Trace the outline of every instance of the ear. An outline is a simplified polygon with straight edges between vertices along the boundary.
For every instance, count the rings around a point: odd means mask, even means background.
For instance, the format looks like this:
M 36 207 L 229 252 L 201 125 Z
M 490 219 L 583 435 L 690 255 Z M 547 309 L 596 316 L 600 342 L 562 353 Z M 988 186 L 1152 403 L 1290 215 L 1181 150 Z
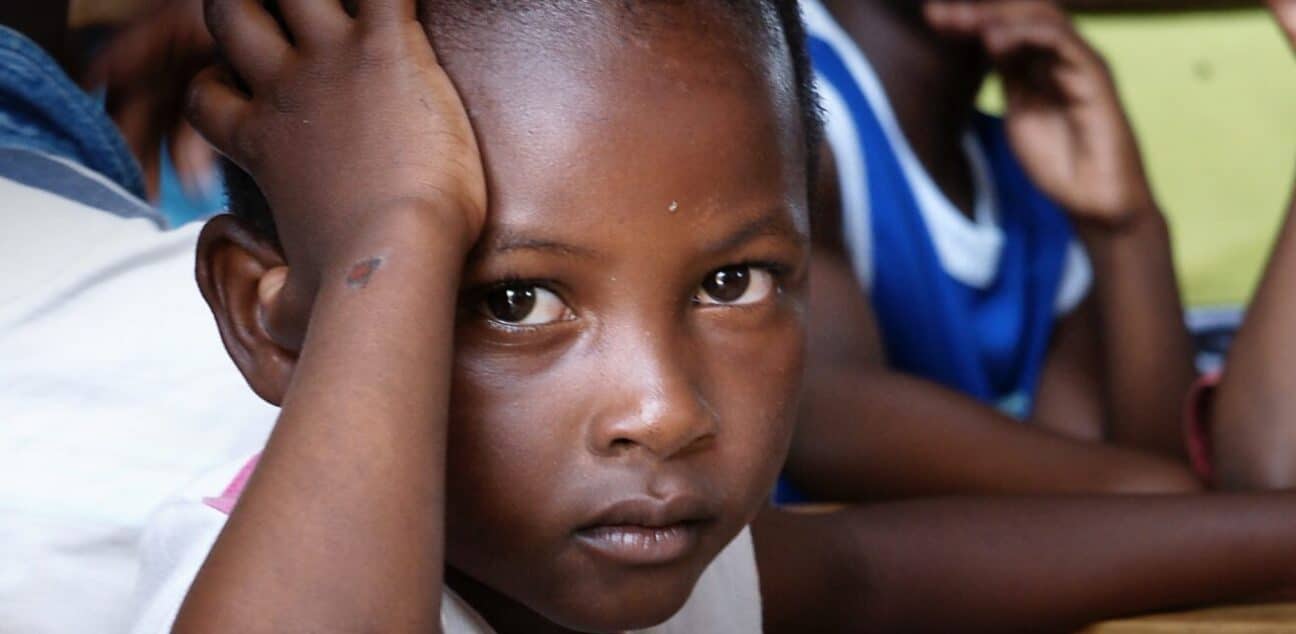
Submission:
M 278 248 L 236 217 L 226 214 L 209 220 L 200 234 L 197 247 L 196 274 L 199 287 L 216 320 L 226 350 L 255 393 L 268 402 L 277 406 L 281 404 L 294 370 L 305 330 L 271 317 L 283 313 L 284 288 L 288 275 L 288 268 Z

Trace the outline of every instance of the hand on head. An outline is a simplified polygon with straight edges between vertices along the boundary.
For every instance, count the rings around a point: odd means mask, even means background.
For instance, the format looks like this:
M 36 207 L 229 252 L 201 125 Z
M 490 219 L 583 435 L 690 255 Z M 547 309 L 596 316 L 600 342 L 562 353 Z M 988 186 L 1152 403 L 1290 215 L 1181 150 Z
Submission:
M 936 0 L 925 5 L 926 20 L 936 30 L 954 37 L 978 38 L 1005 85 L 1008 132 L 1017 154 L 1037 185 L 1085 225 L 1118 227 L 1155 205 L 1146 181 L 1135 139 L 1119 102 L 1115 86 L 1101 57 L 1078 34 L 1065 13 L 1049 0 Z
M 139 15 L 116 34 L 87 70 L 81 81 L 88 87 L 104 87 L 107 92 L 107 107 L 144 170 L 149 195 L 155 198 L 159 193 L 162 143 L 167 143 L 183 185 L 192 190 L 204 188 L 215 175 L 214 154 L 183 118 L 184 96 L 189 83 L 197 72 L 210 61 L 213 52 L 212 41 L 202 21 L 201 0 L 165 0 L 150 5 L 150 10 Z
M 229 526 L 258 526 L 256 499 L 274 499 L 275 473 L 301 468 L 327 505 L 298 497 L 303 512 L 278 515 L 287 541 L 264 552 L 326 572 L 301 578 L 352 578 L 386 560 L 394 577 L 417 572 L 418 579 L 342 584 L 336 597 L 289 597 L 272 608 L 319 622 L 381 622 L 394 595 L 403 606 L 432 606 L 444 562 L 467 577 L 456 590 L 480 612 L 542 618 L 579 631 L 621 631 L 663 622 L 684 605 L 703 571 L 765 503 L 789 444 L 802 362 L 808 234 L 806 190 L 809 74 L 797 58 L 794 5 L 747 2 L 651 3 L 651 8 L 619 2 L 490 3 L 424 0 L 421 25 L 412 0 L 362 0 L 354 18 L 338 0 L 278 0 L 275 16 L 258 0 L 208 0 L 208 22 L 233 71 L 208 70 L 193 85 L 194 125 L 251 177 L 265 199 L 208 222 L 198 243 L 198 279 L 233 359 L 258 394 L 283 408 L 274 436 Z M 188 605 L 231 606 L 230 593 L 293 592 L 267 573 L 263 558 L 223 536 L 211 557 L 242 558 L 265 586 L 195 584 Z M 299 540 L 291 526 L 320 526 L 319 545 L 354 535 L 352 519 L 367 523 L 372 540 L 339 556 Z M 312 513 L 327 508 L 364 508 L 331 528 Z M 346 472 L 336 461 L 373 465 L 344 487 L 326 484 Z M 375 619 L 344 621 L 327 618 L 350 607 Z M 309 307 L 309 333 L 280 328 L 303 320 Z M 490 212 L 486 216 L 485 166 L 490 168 Z M 292 463 L 317 450 L 329 459 Z M 250 183 L 231 178 L 231 195 Z
M 384 224 L 389 209 L 427 209 L 426 217 L 467 251 L 482 228 L 486 206 L 484 177 L 475 137 L 458 94 L 441 66 L 415 13 L 415 0 L 370 0 L 352 18 L 340 3 L 311 0 L 279 0 L 283 28 L 258 0 L 207 0 L 205 19 L 229 66 L 209 67 L 195 79 L 190 96 L 190 120 L 211 145 L 252 176 L 272 208 L 289 271 L 284 290 L 284 321 L 301 325 L 322 272 L 350 264 L 348 246 Z

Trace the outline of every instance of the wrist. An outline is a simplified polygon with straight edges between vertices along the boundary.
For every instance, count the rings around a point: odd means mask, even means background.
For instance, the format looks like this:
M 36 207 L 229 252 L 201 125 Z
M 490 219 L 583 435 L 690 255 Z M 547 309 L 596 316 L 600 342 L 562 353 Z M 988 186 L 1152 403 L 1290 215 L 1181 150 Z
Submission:
M 1073 224 L 1077 234 L 1086 244 L 1120 238 L 1143 236 L 1167 229 L 1164 217 L 1158 207 L 1150 200 L 1121 206 L 1122 211 L 1118 213 L 1096 214 L 1091 215 L 1079 214 L 1072 214 Z
M 453 262 L 457 270 L 476 241 L 481 229 L 470 225 L 465 213 L 452 205 L 409 200 L 402 200 L 387 204 L 351 222 L 345 230 L 345 237 L 325 254 L 321 262 L 325 271 L 349 267 L 363 259 L 384 254 L 391 255 L 401 254 L 407 258 Z

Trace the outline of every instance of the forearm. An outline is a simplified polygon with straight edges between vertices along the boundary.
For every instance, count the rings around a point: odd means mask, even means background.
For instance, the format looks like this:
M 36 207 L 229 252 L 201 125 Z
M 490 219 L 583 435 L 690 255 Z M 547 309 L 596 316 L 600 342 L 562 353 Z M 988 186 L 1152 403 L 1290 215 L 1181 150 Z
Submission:
M 1163 217 L 1154 208 L 1134 216 L 1128 224 L 1118 229 L 1092 228 L 1081 232 L 1093 263 L 1103 356 L 1104 393 L 1108 409 L 1108 438 L 1117 443 L 1181 460 L 1186 456 L 1181 429 L 1182 409 L 1185 396 L 1195 377 L 1191 339 L 1185 324 L 1172 259 L 1169 233 Z
M 795 568 L 774 546 L 825 567 L 824 577 L 837 581 L 815 616 L 775 605 L 773 631 L 807 631 L 789 625 L 843 626 L 870 631 L 960 631 L 1013 632 L 1072 631 L 1096 620 L 1180 606 L 1248 597 L 1291 584 L 1296 566 L 1296 540 L 1292 530 L 1296 499 L 1279 496 L 1165 496 L 1153 497 L 1097 497 L 930 500 L 852 508 L 825 516 L 793 516 L 768 513 L 757 522 L 754 532 L 763 581 L 769 572 Z M 769 589 L 784 598 L 798 591 L 771 580 Z M 832 620 L 813 624 L 802 619 L 818 617 Z
M 1068 439 L 1009 418 L 976 401 L 926 381 L 887 371 L 826 367 L 809 374 L 803 408 L 786 473 L 817 499 L 852 501 L 941 494 L 1056 492 L 1168 492 L 1192 490 L 1198 486 L 1187 468 L 1173 461 L 1124 448 Z
M 1259 0 L 1065 0 L 1061 3 L 1069 10 L 1078 11 L 1111 12 L 1163 12 L 1213 10 L 1240 8 L 1258 8 L 1260 4 Z
M 322 275 L 305 342 L 277 424 L 256 471 L 195 582 L 177 620 L 178 631 L 432 631 L 438 622 L 441 583 L 445 446 L 455 301 L 463 248 L 416 220 L 418 213 L 412 213 L 359 242 Z M 381 257 L 367 275 L 358 275 L 350 266 Z
M 1262 282 L 1251 305 L 1245 322 L 1232 345 L 1224 375 L 1218 390 L 1211 417 L 1217 484 L 1227 488 L 1284 488 L 1296 486 L 1296 373 L 1296 339 L 1293 335 L 1293 325 L 1296 321 L 1296 200 L 1296 195 Z

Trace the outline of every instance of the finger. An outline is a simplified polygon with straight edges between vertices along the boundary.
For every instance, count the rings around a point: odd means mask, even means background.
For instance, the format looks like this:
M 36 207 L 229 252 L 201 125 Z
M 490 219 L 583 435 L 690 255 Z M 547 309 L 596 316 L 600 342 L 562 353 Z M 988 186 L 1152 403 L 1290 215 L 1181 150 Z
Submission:
M 375 24 L 411 21 L 416 19 L 416 0 L 358 0 L 358 17 L 363 21 Z
M 291 47 L 274 18 L 264 7 L 260 0 L 206 0 L 204 7 L 207 25 L 225 58 L 232 67 L 236 75 L 254 89 L 269 81 L 291 53 Z
M 242 165 L 247 157 L 241 157 L 235 142 L 238 129 L 251 110 L 251 102 L 233 84 L 228 72 L 218 66 L 212 66 L 197 75 L 190 88 L 187 109 L 189 122 L 212 146 L 235 162 Z
M 169 147 L 178 177 L 185 191 L 192 195 L 205 196 L 212 192 L 216 185 L 217 179 L 215 152 L 188 122 L 181 122 L 170 137 Z
M 1296 0 L 1269 0 L 1269 5 L 1279 24 L 1293 48 L 1296 48 Z
M 280 12 L 295 41 L 307 46 L 318 43 L 336 41 L 346 33 L 351 20 L 338 0 L 279 0 L 278 4 Z
M 142 164 L 162 146 L 162 133 L 157 125 L 158 97 L 155 91 L 132 91 L 113 104 L 113 119 L 131 151 Z
M 963 1 L 938 0 L 926 3 L 923 8 L 925 18 L 929 26 L 940 32 L 968 36 L 974 35 L 978 32 L 981 22 L 980 15 L 972 3 Z
M 924 14 L 928 23 L 933 29 L 952 35 L 974 36 L 982 33 L 990 26 L 1001 23 L 1034 22 L 1038 21 L 1067 22 L 1066 15 L 1054 4 L 1047 0 L 989 0 L 982 2 L 967 0 L 935 0 L 924 5 Z
M 140 166 L 145 178 L 147 191 L 150 201 L 156 198 L 159 172 L 162 131 L 157 123 L 159 106 L 157 99 L 152 93 L 136 91 L 125 96 L 116 103 L 113 111 L 115 123 Z
M 997 64 L 1028 51 L 1038 54 L 1042 51 L 1056 56 L 1057 60 L 1069 66 L 1080 66 L 1091 63 L 1100 63 L 1100 59 L 1067 24 L 1052 22 L 1016 22 L 1012 23 L 996 23 L 988 27 L 982 34 L 983 43 L 988 54 Z

